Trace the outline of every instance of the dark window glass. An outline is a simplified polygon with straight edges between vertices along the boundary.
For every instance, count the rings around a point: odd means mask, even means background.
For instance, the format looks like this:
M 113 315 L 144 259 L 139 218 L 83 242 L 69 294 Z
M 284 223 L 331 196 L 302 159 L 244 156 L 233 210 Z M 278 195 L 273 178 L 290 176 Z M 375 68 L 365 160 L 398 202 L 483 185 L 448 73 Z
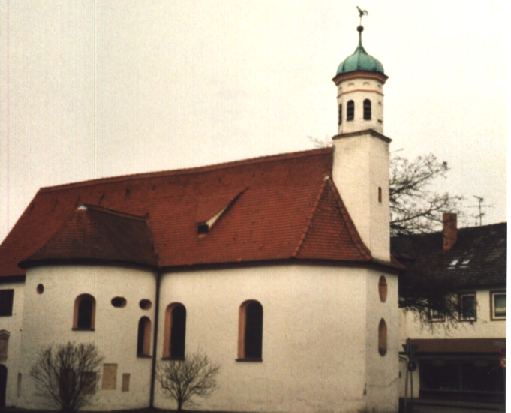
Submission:
M 11 316 L 12 314 L 14 291 L 15 290 L 9 289 L 11 290 L 0 290 L 0 316 Z
M 185 341 L 186 319 L 186 310 L 184 306 L 180 304 L 176 304 L 172 310 L 171 319 L 170 349 L 170 359 L 184 359 L 185 355 Z
M 137 338 L 137 356 L 146 356 L 150 355 L 150 333 L 151 335 L 150 328 L 150 320 L 146 317 L 142 317 L 139 321 L 138 325 Z
M 262 358 L 262 336 L 263 314 L 263 310 L 261 304 L 255 301 L 251 301 L 246 304 L 245 315 L 246 319 L 245 330 L 245 358 L 253 358 L 258 359 Z
M 369 99 L 365 99 L 363 102 L 363 114 L 364 120 L 370 120 L 371 118 L 371 102 Z
M 354 117 L 354 102 L 351 100 L 347 102 L 347 121 L 353 121 Z
M 475 294 L 463 294 L 459 296 L 459 316 L 460 320 L 469 320 L 471 321 L 476 319 L 476 305 Z
M 339 104 L 338 107 L 338 125 L 341 125 L 342 121 L 342 104 Z
M 93 313 L 94 298 L 89 295 L 85 295 L 79 298 L 78 310 L 77 325 L 77 329 L 92 329 Z

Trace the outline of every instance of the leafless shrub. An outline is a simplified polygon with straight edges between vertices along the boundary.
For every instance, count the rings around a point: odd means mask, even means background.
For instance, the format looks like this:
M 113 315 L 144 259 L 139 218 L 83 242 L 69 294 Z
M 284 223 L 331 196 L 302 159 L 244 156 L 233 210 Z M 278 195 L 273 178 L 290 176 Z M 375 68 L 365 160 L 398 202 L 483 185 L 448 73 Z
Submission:
M 200 352 L 185 356 L 187 357 L 183 360 L 163 360 L 159 362 L 157 372 L 157 377 L 166 396 L 175 400 L 177 404 L 177 412 L 183 411 L 183 406 L 190 401 L 193 396 L 206 397 L 210 395 L 216 387 L 216 377 L 219 371 L 219 366 L 212 363 L 206 355 Z
M 37 360 L 31 370 L 30 375 L 34 380 L 38 394 L 45 398 L 65 412 L 75 412 L 88 403 L 94 394 L 99 380 L 100 367 L 103 360 L 94 344 L 78 344 L 70 342 L 66 344 L 48 346 L 39 353 Z

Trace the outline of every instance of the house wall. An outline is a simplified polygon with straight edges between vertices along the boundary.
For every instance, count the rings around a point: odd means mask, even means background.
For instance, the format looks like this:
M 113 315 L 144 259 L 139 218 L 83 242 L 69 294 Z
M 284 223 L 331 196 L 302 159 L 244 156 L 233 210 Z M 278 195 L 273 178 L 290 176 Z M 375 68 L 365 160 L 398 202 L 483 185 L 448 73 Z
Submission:
M 324 411 L 359 412 L 368 406 L 368 394 L 375 400 L 387 399 L 387 405 L 395 406 L 397 389 L 392 387 L 390 376 L 397 377 L 396 347 L 397 337 L 397 283 L 391 279 L 388 305 L 380 305 L 378 295 L 368 291 L 368 283 L 377 284 L 379 275 L 364 269 L 304 266 L 265 266 L 248 268 L 166 273 L 162 280 L 160 314 L 172 303 L 180 302 L 187 308 L 186 351 L 192 353 L 201 350 L 213 361 L 221 366 L 216 391 L 206 400 L 197 399 L 196 409 L 241 411 L 308 412 Z M 246 299 L 257 299 L 263 307 L 263 362 L 237 362 L 239 307 Z M 379 355 L 374 343 L 377 338 L 377 323 L 382 315 L 388 317 L 391 344 L 386 358 Z M 161 387 L 157 383 L 156 406 L 162 408 L 175 408 L 175 403 L 163 395 Z M 163 316 L 159 324 L 158 359 L 163 355 Z M 366 351 L 375 352 L 375 356 L 366 358 Z M 386 383 L 384 387 L 376 389 L 380 382 Z
M 147 316 L 154 322 L 155 275 L 151 272 L 137 269 L 99 266 L 48 266 L 29 269 L 26 276 L 25 303 L 21 351 L 23 355 L 20 371 L 23 375 L 23 387 L 19 406 L 33 409 L 46 407 L 44 401 L 36 395 L 33 381 L 28 374 L 42 348 L 54 344 L 64 344 L 68 341 L 88 343 L 95 343 L 104 359 L 104 363 L 117 364 L 116 386 L 115 390 L 101 390 L 101 382 L 91 405 L 85 408 L 92 410 L 104 409 L 108 410 L 144 407 L 148 406 L 151 366 L 151 359 L 137 357 L 137 328 L 140 317 Z M 95 331 L 72 331 L 75 298 L 83 293 L 94 295 L 96 302 Z M 116 296 L 121 296 L 127 299 L 127 305 L 123 308 L 112 307 L 111 299 Z M 122 373 L 130 373 L 130 387 L 128 392 L 121 392 Z M 154 306 L 149 310 L 142 310 L 139 306 L 139 299 L 150 299 Z M 45 288 L 43 294 L 37 294 L 36 287 L 40 282 Z
M 16 406 L 18 401 L 17 394 L 17 376 L 20 368 L 21 352 L 21 344 L 22 326 L 24 294 L 24 282 L 16 283 L 0 283 L 0 290 L 14 290 L 13 306 L 12 315 L 0 317 L 0 330 L 7 330 L 10 334 L 8 344 L 8 354 L 6 360 L 0 360 L 0 364 L 4 365 L 8 370 L 6 394 L 6 406 Z
M 502 291 L 502 289 L 490 290 L 476 290 L 476 321 L 465 321 L 435 322 L 421 321 L 420 317 L 414 312 L 402 309 L 399 311 L 400 315 L 400 342 L 399 351 L 403 351 L 402 344 L 405 344 L 407 338 L 416 339 L 443 339 L 454 338 L 458 339 L 469 338 L 497 338 L 502 339 L 506 337 L 506 320 L 491 320 L 491 313 L 490 291 Z M 406 367 L 406 360 L 400 361 L 400 376 L 399 393 L 400 397 L 405 397 L 405 385 L 407 376 Z M 420 379 L 419 375 L 420 365 L 418 365 L 416 371 L 412 373 L 414 386 L 413 393 L 413 397 L 419 397 Z M 408 383 L 408 395 L 411 395 L 410 383 Z

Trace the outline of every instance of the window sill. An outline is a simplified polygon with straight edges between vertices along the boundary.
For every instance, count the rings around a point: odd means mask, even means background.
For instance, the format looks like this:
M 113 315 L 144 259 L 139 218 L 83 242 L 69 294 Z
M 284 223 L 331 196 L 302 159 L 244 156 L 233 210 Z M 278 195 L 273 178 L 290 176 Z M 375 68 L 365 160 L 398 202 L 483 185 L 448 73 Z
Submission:
M 73 326 L 72 331 L 78 331 L 89 332 L 93 332 L 96 330 L 93 328 L 80 328 L 74 327 Z
M 140 354 L 142 355 L 137 355 L 137 358 L 142 359 L 152 359 L 152 356 L 150 355 Z
M 185 359 L 185 357 L 177 357 L 163 356 L 161 359 L 161 360 L 166 361 L 174 361 L 172 360 L 180 361 L 184 361 Z
M 262 358 L 238 358 L 237 357 L 236 362 L 263 362 Z

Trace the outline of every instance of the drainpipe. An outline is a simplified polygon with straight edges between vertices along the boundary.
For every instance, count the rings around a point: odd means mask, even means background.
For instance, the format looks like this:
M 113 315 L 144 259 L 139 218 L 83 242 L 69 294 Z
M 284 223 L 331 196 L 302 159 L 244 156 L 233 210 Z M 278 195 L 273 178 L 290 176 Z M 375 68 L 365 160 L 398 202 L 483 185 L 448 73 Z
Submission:
M 156 366 L 157 348 L 158 336 L 159 316 L 160 296 L 161 278 L 162 274 L 159 268 L 156 272 L 156 286 L 155 299 L 154 322 L 154 334 L 152 354 L 151 379 L 150 386 L 150 390 L 149 407 L 154 409 L 155 384 L 156 376 Z

